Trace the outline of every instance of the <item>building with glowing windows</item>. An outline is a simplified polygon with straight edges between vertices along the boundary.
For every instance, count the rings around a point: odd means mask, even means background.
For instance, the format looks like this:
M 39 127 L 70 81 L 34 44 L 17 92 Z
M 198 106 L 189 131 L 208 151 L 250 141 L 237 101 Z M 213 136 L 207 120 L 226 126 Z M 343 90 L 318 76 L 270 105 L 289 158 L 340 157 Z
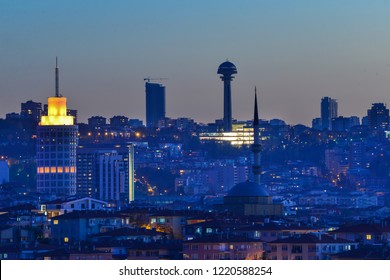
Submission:
M 133 146 L 130 144 L 117 145 L 101 144 L 99 145 L 79 146 L 77 149 L 77 195 L 81 197 L 90 197 L 101 200 L 107 201 L 112 206 L 121 206 L 134 200 L 134 157 Z
M 236 122 L 238 123 L 233 123 L 232 127 L 232 131 L 228 132 L 204 132 L 200 133 L 200 141 L 204 143 L 207 142 L 225 143 L 229 143 L 234 146 L 252 145 L 254 137 L 254 130 L 252 126 L 248 126 L 246 122 Z M 259 136 L 261 141 L 267 140 L 267 136 L 262 135 L 264 131 L 264 127 L 259 127 L 260 134 Z
M 78 126 L 74 124 L 74 116 L 67 116 L 67 99 L 58 93 L 58 66 L 56 63 L 56 86 L 55 97 L 48 97 L 48 111 L 46 116 L 42 116 L 37 128 L 37 191 L 41 193 L 46 193 L 67 196 L 76 194 L 76 150 L 78 142 Z

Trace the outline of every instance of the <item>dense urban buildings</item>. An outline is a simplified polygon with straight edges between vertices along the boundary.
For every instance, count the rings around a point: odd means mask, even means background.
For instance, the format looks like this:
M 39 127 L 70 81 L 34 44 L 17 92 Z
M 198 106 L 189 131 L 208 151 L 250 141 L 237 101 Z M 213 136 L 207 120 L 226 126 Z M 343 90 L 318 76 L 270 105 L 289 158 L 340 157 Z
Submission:
M 261 119 L 257 104 L 256 88 L 253 114 L 253 120 L 231 120 L 231 104 L 225 103 L 228 114 L 212 123 L 202 124 L 188 117 L 165 117 L 165 87 L 146 81 L 146 93 L 154 105 L 148 109 L 146 126 L 137 116 L 127 116 L 114 111 L 110 116 L 95 115 L 88 118 L 88 122 L 75 124 L 76 111 L 67 109 L 66 98 L 58 92 L 58 67 L 56 67 L 56 91 L 40 114 L 41 103 L 30 100 L 23 103 L 21 113 L 6 113 L 6 118 L 0 120 L 0 259 L 121 259 L 144 260 L 174 259 L 225 260 L 229 259 L 276 260 L 389 259 L 390 223 L 390 143 L 389 112 L 384 103 L 374 103 L 365 116 L 338 116 L 336 100 L 328 97 L 321 99 L 321 118 L 314 118 L 311 126 L 289 124 L 283 119 Z M 231 62 L 224 62 L 218 71 L 229 85 L 237 70 Z

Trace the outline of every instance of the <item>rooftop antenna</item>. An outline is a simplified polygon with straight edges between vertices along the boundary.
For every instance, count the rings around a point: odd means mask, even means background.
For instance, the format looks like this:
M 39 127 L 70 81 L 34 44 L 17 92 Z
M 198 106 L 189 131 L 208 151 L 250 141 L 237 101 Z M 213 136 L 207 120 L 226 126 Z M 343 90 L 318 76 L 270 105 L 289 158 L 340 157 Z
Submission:
M 149 81 L 159 80 L 160 81 L 164 80 L 168 80 L 168 78 L 154 78 L 149 76 L 149 77 L 144 78 L 143 80 L 148 82 L 149 83 L 151 82 Z
M 58 62 L 58 58 L 56 55 L 56 60 L 55 77 L 55 97 L 60 97 L 59 90 L 59 73 Z

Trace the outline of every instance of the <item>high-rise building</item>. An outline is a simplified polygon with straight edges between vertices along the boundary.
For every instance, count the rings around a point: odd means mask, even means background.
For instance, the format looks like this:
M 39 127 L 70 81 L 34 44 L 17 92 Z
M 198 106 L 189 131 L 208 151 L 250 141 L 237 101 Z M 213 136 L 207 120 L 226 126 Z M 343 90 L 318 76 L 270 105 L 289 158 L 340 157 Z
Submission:
M 9 182 L 9 169 L 8 162 L 4 160 L 0 160 L 0 185 Z
M 90 129 L 95 130 L 102 130 L 103 127 L 107 125 L 106 120 L 106 118 L 101 116 L 93 116 L 89 118 L 88 119 L 88 125 Z
M 312 121 L 312 128 L 318 130 L 322 130 L 322 123 L 321 118 L 314 118 Z
M 358 116 L 352 116 L 348 119 L 350 119 L 350 127 L 356 126 L 360 125 L 360 120 Z
M 332 130 L 335 131 L 347 131 L 352 127 L 358 125 L 360 125 L 360 121 L 358 117 L 356 116 L 348 117 L 338 116 L 340 117 L 333 118 L 332 121 Z
M 154 83 L 150 83 L 148 80 L 145 84 L 146 94 L 146 124 L 148 128 L 158 128 L 158 120 L 165 118 L 165 88 L 162 84 Z
M 224 83 L 224 119 L 223 117 L 224 125 L 224 132 L 231 132 L 232 130 L 232 110 L 231 87 L 231 81 L 232 81 L 234 77 L 232 76 L 237 73 L 237 69 L 235 65 L 232 63 L 228 61 L 226 61 L 219 66 L 217 73 L 221 75 L 220 77 L 221 79 Z
M 28 101 L 24 103 L 21 103 L 21 110 L 20 117 L 24 119 L 32 119 L 37 122 L 39 122 L 42 114 L 42 103 L 38 102 L 35 102 L 31 100 Z
M 6 120 L 17 120 L 21 118 L 20 116 L 21 115 L 15 112 L 10 112 L 12 113 L 7 113 L 6 116 Z
M 336 100 L 329 97 L 323 97 L 321 101 L 321 116 L 322 130 L 332 130 L 332 119 L 337 117 L 338 116 L 337 109 L 338 109 L 337 102 Z
M 388 128 L 389 124 L 389 109 L 387 109 L 385 104 L 383 103 L 374 103 L 371 108 L 367 112 L 368 122 L 368 126 L 372 129 L 384 129 Z
M 77 124 L 78 122 L 78 118 L 77 120 L 78 115 L 78 111 L 75 109 L 67 109 L 67 114 L 68 116 L 72 116 L 74 119 L 74 124 Z
M 58 82 L 59 78 L 58 64 L 56 62 L 56 82 L 55 97 L 48 97 L 48 105 L 47 116 L 42 116 L 39 124 L 37 128 L 37 192 L 68 196 L 76 194 L 76 151 L 78 139 L 78 126 L 74 124 L 74 118 L 67 115 L 66 97 L 59 94 Z
M 134 158 L 133 145 L 103 145 L 79 146 L 77 150 L 77 195 L 82 196 L 86 196 L 106 201 L 120 205 L 130 202 L 134 200 Z
M 365 168 L 365 161 L 364 163 L 365 157 L 365 143 L 362 141 L 351 141 L 349 144 L 349 168 L 352 169 L 360 169 Z
M 110 118 L 110 126 L 113 128 L 122 128 L 128 125 L 129 121 L 129 119 L 127 117 L 123 116 L 112 116 L 114 117 Z
M 129 126 L 132 128 L 138 128 L 143 126 L 143 124 L 142 120 L 136 119 L 129 119 Z

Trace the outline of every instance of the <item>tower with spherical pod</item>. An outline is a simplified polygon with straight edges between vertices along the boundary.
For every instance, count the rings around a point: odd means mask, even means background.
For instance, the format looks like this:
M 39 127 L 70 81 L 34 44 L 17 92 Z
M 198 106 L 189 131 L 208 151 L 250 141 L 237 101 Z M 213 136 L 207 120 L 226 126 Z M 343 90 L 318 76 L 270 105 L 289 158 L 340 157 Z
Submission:
M 224 119 L 223 117 L 224 125 L 224 132 L 228 132 L 232 131 L 232 111 L 231 88 L 231 81 L 234 79 L 233 74 L 237 74 L 237 69 L 235 65 L 228 61 L 226 61 L 220 65 L 218 69 L 217 74 L 218 74 L 222 75 L 220 77 L 224 84 Z

